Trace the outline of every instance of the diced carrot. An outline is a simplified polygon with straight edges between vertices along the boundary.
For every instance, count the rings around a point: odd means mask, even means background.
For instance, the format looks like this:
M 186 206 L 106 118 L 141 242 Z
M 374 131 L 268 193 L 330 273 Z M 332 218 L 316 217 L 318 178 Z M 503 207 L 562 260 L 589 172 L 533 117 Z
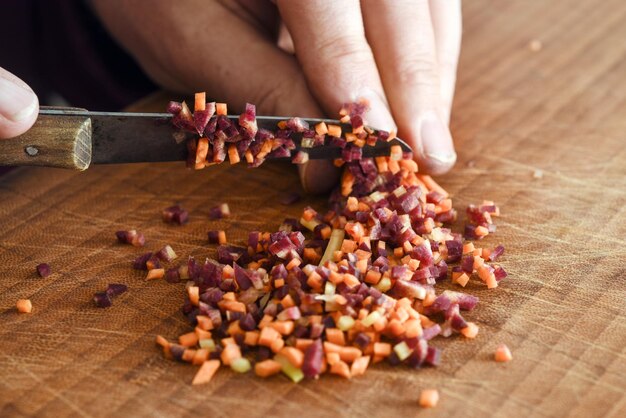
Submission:
M 182 356 L 182 361 L 191 363 L 192 362 L 194 357 L 195 357 L 196 350 L 194 349 L 185 349 Z
M 350 133 L 346 132 L 344 136 L 345 136 L 346 142 L 354 142 L 357 140 L 357 136 L 353 133 Z
M 418 171 L 418 167 L 417 163 L 413 160 L 409 159 L 403 159 L 398 162 L 401 168 L 408 171 L 412 173 L 417 173 Z
M 229 365 L 235 360 L 242 357 L 240 347 L 236 344 L 229 344 L 224 347 L 220 356 L 221 360 L 224 365 Z
M 287 294 L 280 302 L 283 307 L 283 308 L 287 308 L 296 306 L 295 302 L 291 296 L 290 294 Z
M 387 160 L 387 157 L 382 156 L 380 157 L 376 157 L 375 159 L 377 166 L 379 172 L 382 173 L 389 171 Z
M 408 338 L 420 337 L 422 334 L 422 328 L 419 319 L 415 319 L 411 318 L 413 319 L 409 319 L 403 324 L 406 331 L 405 332 L 405 336 Z
M 212 336 L 211 332 L 207 331 L 204 330 L 197 326 L 196 327 L 194 330 L 194 331 L 198 337 L 199 340 L 207 339 L 211 339 L 213 337 Z
M 216 114 L 219 115 L 227 115 L 227 104 L 225 103 L 216 103 Z
M 274 340 L 270 347 L 270 350 L 274 353 L 278 353 L 284 347 L 285 343 L 283 339 L 281 338 L 277 338 L 279 339 Z
M 187 287 L 188 295 L 191 305 L 198 306 L 199 302 L 199 287 L 197 286 L 190 286 L 188 289 Z
M 434 408 L 437 404 L 439 400 L 439 392 L 435 389 L 424 389 L 420 394 L 419 405 L 424 408 Z
M 418 179 L 427 187 L 429 191 L 436 191 L 440 194 L 444 196 L 444 198 L 448 198 L 450 194 L 437 183 L 428 175 L 425 175 L 417 174 Z
M 472 242 L 468 242 L 463 245 L 463 254 L 473 253 L 473 252 L 475 248 L 473 243 Z
M 331 366 L 337 362 L 341 361 L 340 356 L 338 352 L 330 352 L 326 353 L 326 358 L 329 365 L 331 365 Z
M 217 370 L 219 369 L 220 365 L 220 360 L 209 360 L 204 362 L 194 377 L 191 385 L 196 385 L 208 383 L 212 378 Z
M 321 122 L 315 125 L 315 130 L 318 135 L 324 135 L 328 133 L 328 128 L 325 122 Z
M 374 285 L 378 283 L 381 279 L 382 275 L 380 272 L 373 270 L 369 270 L 365 276 L 364 282 Z
M 329 124 L 327 126 L 328 134 L 335 137 L 340 138 L 342 134 L 342 131 L 341 126 L 337 125 Z
M 262 328 L 259 338 L 258 344 L 263 346 L 270 347 L 274 341 L 281 338 L 280 333 L 272 327 L 268 326 Z
M 304 360 L 304 353 L 296 348 L 286 346 L 281 349 L 279 353 L 285 356 L 290 362 L 292 364 L 296 367 L 301 368 Z
M 363 356 L 358 358 L 352 363 L 350 373 L 352 377 L 359 376 L 364 374 L 369 364 L 370 360 L 370 356 L 369 355 L 367 356 Z
M 196 151 L 195 160 L 196 169 L 204 168 L 207 158 L 209 147 L 209 143 L 208 138 L 204 137 L 199 139 L 198 140 L 197 147 Z
M 214 328 L 212 320 L 207 316 L 205 315 L 199 315 L 195 317 L 197 318 L 196 319 L 199 327 L 204 330 L 209 331 L 213 329 Z
M 239 325 L 239 321 L 232 321 L 228 326 L 227 330 L 227 334 L 233 336 L 240 334 L 245 334 L 245 331 L 242 330 Z
M 195 111 L 204 111 L 206 108 L 206 93 L 204 92 L 197 92 L 199 93 L 195 93 L 194 110 Z
M 186 347 L 192 347 L 198 344 L 198 337 L 196 333 L 194 332 L 188 332 L 190 333 L 183 334 L 179 336 L 179 344 Z
M 232 345 L 237 345 L 237 344 L 236 340 L 232 337 L 226 337 L 228 338 L 223 338 L 222 337 L 221 342 L 223 346 Z
M 343 283 L 349 288 L 353 288 L 361 283 L 356 276 L 353 275 L 346 272 L 343 276 Z
M 218 233 L 218 242 L 221 246 L 222 245 L 226 244 L 227 241 L 225 231 L 221 230 L 219 230 Z
M 400 336 L 405 333 L 405 328 L 401 322 L 397 319 L 392 319 L 388 324 L 388 329 L 391 334 L 396 337 Z
M 498 283 L 493 273 L 491 273 L 485 282 L 487 285 L 488 289 L 492 289 L 497 287 L 498 285 Z
M 165 271 L 162 267 L 158 269 L 153 269 L 148 271 L 146 278 L 146 280 L 160 279 L 164 277 L 165 273 Z
M 169 341 L 162 336 L 161 335 L 157 335 L 156 339 L 156 343 L 161 346 L 165 348 L 169 348 L 170 346 L 170 345 Z
M 391 159 L 390 158 L 387 162 L 388 167 L 389 171 L 393 174 L 397 174 L 400 170 L 400 168 L 397 160 Z
M 340 361 L 337 362 L 331 365 L 330 373 L 336 374 L 347 379 L 350 379 L 351 375 L 350 374 L 350 369 L 348 365 L 344 362 L 340 360 Z
M 488 260 L 491 253 L 491 250 L 487 248 L 483 248 L 481 255 L 481 258 L 485 259 L 483 260 Z
M 483 237 L 489 234 L 489 232 L 487 228 L 483 226 L 477 226 L 474 231 L 474 234 L 479 237 Z
M 228 148 L 228 151 L 229 161 L 231 165 L 239 163 L 240 161 L 239 153 L 235 144 L 231 144 Z
M 253 346 L 257 345 L 260 336 L 260 332 L 255 330 L 256 331 L 246 331 L 244 335 L 244 344 L 251 346 Z
M 323 344 L 324 352 L 327 353 L 333 352 L 340 353 L 342 346 L 326 341 L 324 341 Z
M 279 288 L 285 285 L 284 279 L 275 279 L 274 282 L 274 288 L 278 289 Z
M 362 352 L 356 347 L 351 347 L 347 346 L 349 347 L 342 347 L 339 353 L 341 360 L 347 362 L 347 363 L 351 363 L 358 358 L 362 356 Z
M 469 281 L 469 277 L 466 273 L 462 273 L 455 281 L 455 282 L 463 287 L 465 287 Z
M 245 304 L 242 303 L 237 301 L 221 300 L 223 301 L 218 302 L 218 306 L 223 309 L 229 311 L 246 313 L 246 309 Z
M 327 328 L 325 329 L 326 337 L 327 341 L 334 344 L 341 346 L 345 346 L 346 342 L 345 340 L 345 336 L 344 332 L 339 329 L 335 328 Z
M 392 350 L 391 344 L 382 342 L 377 342 L 375 343 L 374 344 L 374 354 L 378 356 L 386 357 L 390 355 Z
M 208 349 L 201 349 L 203 348 L 196 350 L 195 354 L 192 360 L 192 364 L 197 365 L 201 365 L 206 361 L 208 360 L 209 354 L 210 354 Z
M 286 265 L 286 269 L 288 270 L 292 270 L 294 267 L 298 267 L 301 264 L 301 260 L 297 259 L 298 258 L 294 258 Z
M 507 362 L 512 360 L 512 355 L 509 348 L 504 344 L 500 344 L 496 349 L 494 356 L 496 362 Z
M 463 335 L 467 338 L 468 338 L 472 339 L 476 337 L 479 331 L 478 327 L 475 323 L 471 322 L 467 322 L 467 326 L 460 331 L 462 335 Z
M 450 211 L 452 208 L 452 200 L 450 199 L 443 199 L 435 208 L 435 213 L 437 214 Z
M 295 347 L 300 350 L 305 351 L 309 346 L 313 344 L 313 340 L 312 339 L 302 338 L 297 338 L 295 343 Z
M 290 335 L 293 331 L 295 327 L 294 322 L 289 320 L 285 320 L 287 321 L 275 321 L 270 324 L 270 326 L 280 333 L 282 335 Z
M 28 299 L 19 299 L 16 303 L 16 307 L 19 313 L 31 313 L 32 311 L 32 302 Z
M 266 360 L 262 361 L 255 364 L 255 373 L 257 376 L 265 378 L 279 373 L 281 370 L 281 364 L 271 359 Z
M 245 151 L 244 155 L 247 163 L 251 163 L 250 164 L 254 162 L 254 157 L 251 151 L 249 149 Z

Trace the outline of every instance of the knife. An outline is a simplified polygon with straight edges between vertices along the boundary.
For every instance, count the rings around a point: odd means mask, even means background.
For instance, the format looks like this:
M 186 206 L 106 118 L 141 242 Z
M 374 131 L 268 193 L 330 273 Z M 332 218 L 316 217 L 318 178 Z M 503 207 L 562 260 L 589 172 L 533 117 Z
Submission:
M 31 129 L 22 135 L 14 138 L 0 141 L 0 165 L 14 166 L 21 165 L 44 166 L 84 170 L 92 164 L 108 164 L 150 162 L 186 161 L 187 149 L 184 139 L 198 136 L 191 133 L 184 133 L 172 125 L 172 115 L 165 113 L 90 112 L 84 109 L 68 108 L 42 107 L 37 120 Z M 363 157 L 389 155 L 391 145 L 400 145 L 404 152 L 411 152 L 411 148 L 402 140 L 396 138 L 388 142 L 379 142 L 374 146 L 363 146 Z M 304 148 L 310 159 L 334 159 L 341 157 L 341 147 L 326 145 L 313 148 Z M 257 116 L 257 127 L 275 131 L 278 122 L 289 117 Z M 351 127 L 336 120 L 302 118 L 312 126 L 322 121 L 332 124 L 342 125 L 344 131 L 350 131 Z M 293 135 L 293 139 L 296 144 L 296 152 L 300 147 L 300 135 Z M 238 122 L 239 116 L 227 116 L 233 121 Z

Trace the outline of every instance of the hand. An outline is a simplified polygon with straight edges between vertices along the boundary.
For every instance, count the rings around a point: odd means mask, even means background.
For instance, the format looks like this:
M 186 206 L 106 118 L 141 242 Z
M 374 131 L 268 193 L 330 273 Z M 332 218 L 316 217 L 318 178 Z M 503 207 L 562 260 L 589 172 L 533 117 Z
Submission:
M 25 132 L 32 126 L 36 119 L 39 106 L 37 97 L 27 84 L 15 76 L 4 69 L 0 68 L 0 139 L 5 139 L 14 137 L 20 135 Z
M 276 4 L 255 0 L 153 2 L 147 12 L 144 2 L 136 0 L 95 0 L 93 6 L 111 32 L 135 57 L 149 75 L 164 87 L 173 90 L 189 92 L 206 90 L 211 96 L 241 109 L 246 101 L 257 104 L 259 114 L 310 116 L 335 115 L 342 103 L 364 97 L 370 100 L 372 107 L 367 119 L 370 126 L 389 130 L 397 125 L 399 135 L 413 146 L 421 171 L 438 175 L 450 169 L 456 158 L 450 133 L 447 127 L 454 88 L 461 31 L 461 0 L 414 0 L 410 1 L 356 0 L 278 0 Z M 336 178 L 331 168 L 320 169 L 320 162 L 301 171 L 304 187 L 313 192 L 327 189 Z M 291 35 L 297 58 L 278 47 L 276 42 L 281 17 Z

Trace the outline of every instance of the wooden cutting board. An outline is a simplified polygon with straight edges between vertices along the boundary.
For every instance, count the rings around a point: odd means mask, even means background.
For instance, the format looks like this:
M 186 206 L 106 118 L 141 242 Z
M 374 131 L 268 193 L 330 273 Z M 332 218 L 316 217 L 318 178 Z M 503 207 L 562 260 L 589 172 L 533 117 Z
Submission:
M 454 170 L 439 180 L 453 195 L 456 208 L 487 198 L 495 200 L 503 209 L 496 234 L 483 241 L 487 247 L 502 243 L 508 248 L 502 263 L 511 276 L 493 291 L 472 282 L 466 290 L 480 297 L 479 306 L 467 316 L 481 325 L 480 335 L 472 342 L 462 338 L 438 339 L 432 344 L 444 348 L 443 363 L 438 369 L 412 370 L 376 365 L 363 377 L 348 381 L 332 376 L 295 385 L 283 377 L 266 380 L 222 370 L 208 386 L 191 387 L 195 367 L 165 360 L 153 342 L 157 333 L 172 339 L 190 329 L 180 312 L 184 287 L 160 281 L 147 282 L 128 263 L 143 250 L 115 243 L 114 230 L 135 227 L 146 234 L 150 251 L 169 242 L 180 255 L 212 256 L 214 249 L 205 242 L 207 229 L 226 229 L 230 242 L 242 242 L 250 229 L 275 229 L 284 218 L 297 216 L 305 204 L 324 209 L 325 198 L 308 198 L 290 207 L 276 203 L 281 193 L 300 190 L 295 170 L 287 164 L 267 164 L 259 170 L 225 166 L 190 173 L 179 164 L 166 164 L 95 167 L 83 173 L 51 169 L 21 168 L 0 179 L 0 416 L 196 416 L 229 417 L 295 416 L 304 417 L 373 416 L 626 417 L 626 210 L 626 3 L 622 0 L 592 1 L 482 1 L 464 2 L 465 34 L 452 126 L 460 157 Z M 125 283 L 131 288 L 108 309 L 95 309 L 90 297 L 111 282 Z M 191 212 L 191 222 L 182 228 L 161 223 L 159 210 L 178 201 Z M 436 410 L 421 410 L 416 404 L 421 388 L 439 388 L 442 398 Z M 234 215 L 229 220 L 208 221 L 208 208 L 222 201 L 228 202 Z M 503 342 L 510 346 L 515 360 L 505 365 L 492 361 L 494 347 Z M 29 315 L 17 314 L 14 307 L 18 298 L 31 298 L 35 311 Z M 55 274 L 42 280 L 33 273 L 38 262 L 49 262 Z M 145 101 L 139 108 L 146 110 L 163 107 L 163 96 Z M 531 51 L 529 41 L 541 40 L 543 49 Z

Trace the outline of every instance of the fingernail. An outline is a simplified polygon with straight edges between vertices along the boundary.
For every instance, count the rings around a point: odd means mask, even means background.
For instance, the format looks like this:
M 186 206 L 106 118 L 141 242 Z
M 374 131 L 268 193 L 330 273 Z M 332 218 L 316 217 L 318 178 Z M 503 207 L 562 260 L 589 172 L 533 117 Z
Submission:
M 389 106 L 385 99 L 379 94 L 373 90 L 369 89 L 365 89 L 353 98 L 353 101 L 358 101 L 361 99 L 366 99 L 370 105 L 370 109 L 365 116 L 366 124 L 376 129 L 380 129 L 389 131 L 395 128 L 396 126 L 392 117 Z
M 37 100 L 35 94 L 29 89 L 9 79 L 0 76 L 0 114 L 6 119 L 13 122 L 18 122 L 31 117 L 37 106 Z
M 306 192 L 313 195 L 327 193 L 331 191 L 339 182 L 340 170 L 332 164 L 332 162 L 328 160 L 311 160 L 306 163 L 298 166 L 301 182 L 303 187 Z
M 438 166 L 441 170 L 446 171 L 453 165 L 457 157 L 453 145 L 452 137 L 448 128 L 437 114 L 432 111 L 423 116 L 421 124 L 421 142 L 423 155 L 430 160 L 433 166 Z

